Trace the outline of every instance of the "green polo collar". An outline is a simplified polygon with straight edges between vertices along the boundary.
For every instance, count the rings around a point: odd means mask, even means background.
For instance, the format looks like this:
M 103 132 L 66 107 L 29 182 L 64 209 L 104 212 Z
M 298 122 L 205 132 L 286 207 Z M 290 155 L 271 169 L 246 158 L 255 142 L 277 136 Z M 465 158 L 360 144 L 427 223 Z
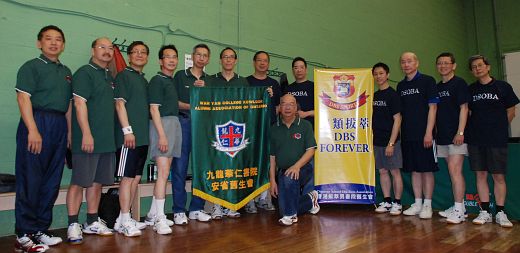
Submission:
M 164 74 L 164 73 L 160 71 L 156 73 L 158 74 L 157 75 L 163 78 L 169 79 L 173 79 L 173 76 L 169 76 Z
M 225 78 L 222 74 L 222 72 L 219 72 L 215 74 L 215 77 L 225 81 L 227 82 L 231 82 L 232 80 L 240 78 L 240 76 L 236 73 L 235 72 L 233 76 L 229 81 L 225 79 Z
M 51 64 L 63 65 L 59 60 L 56 62 L 53 61 L 48 58 L 43 54 L 39 54 L 41 55 L 36 59 L 39 59 L 40 60 L 46 64 L 53 63 Z
M 300 124 L 301 118 L 298 116 L 296 116 L 296 118 L 291 124 L 289 128 L 293 126 L 295 122 L 297 122 L 296 125 L 299 126 Z M 278 118 L 277 122 L 277 126 L 283 125 L 286 126 L 283 122 L 281 115 Z
M 142 72 L 140 72 L 134 69 L 130 66 L 126 66 L 128 67 L 125 67 L 125 71 L 127 71 L 135 73 L 140 75 L 142 76 L 146 75 Z
M 185 69 L 185 75 L 188 77 L 192 77 L 196 79 L 197 79 L 192 73 L 191 71 L 192 67 L 187 68 L 189 69 Z M 202 76 L 200 76 L 205 78 L 207 75 L 203 70 L 202 72 Z

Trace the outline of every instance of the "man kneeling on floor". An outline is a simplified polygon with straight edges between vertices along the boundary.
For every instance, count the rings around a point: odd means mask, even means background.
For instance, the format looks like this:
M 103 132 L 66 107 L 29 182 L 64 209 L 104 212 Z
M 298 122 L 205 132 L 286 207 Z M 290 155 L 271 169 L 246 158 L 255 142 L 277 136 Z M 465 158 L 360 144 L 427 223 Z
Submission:
M 314 184 L 313 168 L 310 162 L 315 152 L 316 144 L 311 124 L 307 120 L 302 120 L 297 115 L 297 105 L 295 97 L 289 94 L 287 94 L 282 97 L 280 102 L 281 116 L 278 122 L 271 127 L 270 182 L 271 185 L 270 192 L 273 197 L 277 197 L 280 211 L 282 218 L 278 220 L 280 224 L 289 226 L 298 221 L 297 214 L 302 214 L 308 212 L 315 214 L 319 213 L 320 208 L 318 204 L 318 193 L 314 189 Z

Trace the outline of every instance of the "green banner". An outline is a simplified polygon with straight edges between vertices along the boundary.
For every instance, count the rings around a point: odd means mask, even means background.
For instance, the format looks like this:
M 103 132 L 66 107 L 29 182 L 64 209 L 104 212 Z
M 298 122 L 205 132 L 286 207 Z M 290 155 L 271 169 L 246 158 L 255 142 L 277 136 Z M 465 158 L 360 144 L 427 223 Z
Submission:
M 192 141 L 192 148 L 193 194 L 211 202 L 233 210 L 238 210 L 259 194 L 269 188 L 269 137 L 269 96 L 264 87 L 210 88 L 206 87 L 200 88 L 190 88 Z

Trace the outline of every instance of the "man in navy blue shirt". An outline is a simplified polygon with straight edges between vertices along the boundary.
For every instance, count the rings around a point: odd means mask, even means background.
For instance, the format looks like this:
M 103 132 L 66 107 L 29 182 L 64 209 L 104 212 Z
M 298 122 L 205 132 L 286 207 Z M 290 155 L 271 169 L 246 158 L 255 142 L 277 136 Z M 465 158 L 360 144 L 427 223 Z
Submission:
M 380 183 L 384 198 L 383 200 L 375 210 L 378 214 L 388 212 L 392 215 L 400 215 L 402 210 L 401 199 L 403 188 L 403 184 L 400 169 L 402 166 L 402 161 L 401 148 L 399 140 L 399 132 L 401 121 L 401 113 L 400 98 L 396 91 L 388 84 L 389 68 L 385 63 L 378 63 L 373 66 L 372 71 L 375 80 L 380 89 L 374 93 L 372 122 L 375 163 L 380 175 Z M 391 198 L 391 190 L 392 184 L 394 187 L 394 202 Z M 390 173 L 393 179 L 391 182 Z
M 439 55 L 436 59 L 437 70 L 442 79 L 437 85 L 440 102 L 439 101 L 436 122 L 436 133 L 437 157 L 446 159 L 451 180 L 454 199 L 454 205 L 446 210 L 439 212 L 439 215 L 446 218 L 447 223 L 454 224 L 458 224 L 465 220 L 465 213 L 463 201 L 465 188 L 465 183 L 462 171 L 464 156 L 468 154 L 467 149 L 467 145 L 464 139 L 464 131 L 466 124 L 468 113 L 468 106 L 469 96 L 467 84 L 462 78 L 455 76 L 454 72 L 457 66 L 453 54 L 446 52 Z
M 295 78 L 295 82 L 289 85 L 285 91 L 287 93 L 293 95 L 296 99 L 300 107 L 298 111 L 298 116 L 307 120 L 310 121 L 314 130 L 314 82 L 307 80 L 307 63 L 304 58 L 300 57 L 296 57 L 292 62 L 292 68 L 293 74 Z
M 434 177 L 433 172 L 438 171 L 438 169 L 433 147 L 433 130 L 435 122 L 437 107 L 439 100 L 435 84 L 435 80 L 430 76 L 418 72 L 419 61 L 414 53 L 410 52 L 404 52 L 400 58 L 400 64 L 405 77 L 402 81 L 398 83 L 397 90 L 400 97 L 402 118 L 401 133 L 403 160 L 403 171 L 412 173 L 412 183 L 415 199 L 415 203 L 408 209 L 403 212 L 404 215 L 418 215 L 422 219 L 430 219 L 432 216 L 432 210 L 431 203 L 434 185 Z M 422 200 L 424 194 L 424 204 Z
M 270 61 L 270 57 L 268 53 L 264 51 L 259 51 L 255 53 L 253 59 L 254 73 L 246 78 L 250 86 L 257 86 L 266 87 L 271 97 L 269 111 L 270 109 L 270 121 L 271 125 L 277 122 L 277 116 L 279 109 L 281 90 L 279 83 L 274 79 L 267 75 Z M 270 211 L 276 210 L 267 191 L 263 191 L 257 199 L 258 207 Z M 251 213 L 258 213 L 255 200 L 251 200 L 245 207 L 246 212 Z
M 497 213 L 495 219 L 496 223 L 503 227 L 512 227 L 513 225 L 508 219 L 504 209 L 506 194 L 506 184 L 505 177 L 507 166 L 508 149 L 507 144 L 509 132 L 508 127 L 515 115 L 515 106 L 519 103 L 519 99 L 514 92 L 511 85 L 504 81 L 496 80 L 490 76 L 490 64 L 484 56 L 476 55 L 469 58 L 469 67 L 472 73 L 478 80 L 470 85 L 469 90 L 471 97 L 469 104 L 470 116 L 468 122 L 468 150 L 471 169 L 476 172 L 477 188 L 481 202 L 481 210 L 477 218 L 473 220 L 474 224 L 481 225 L 492 221 L 489 206 L 489 196 L 488 173 L 492 174 Z

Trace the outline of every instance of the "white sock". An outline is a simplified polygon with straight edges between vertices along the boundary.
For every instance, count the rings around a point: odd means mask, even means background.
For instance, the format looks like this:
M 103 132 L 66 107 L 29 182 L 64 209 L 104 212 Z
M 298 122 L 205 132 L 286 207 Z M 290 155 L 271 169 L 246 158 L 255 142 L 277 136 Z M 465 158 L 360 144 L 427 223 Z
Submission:
M 164 212 L 165 199 L 156 199 L 156 213 L 157 217 L 160 217 L 165 215 Z
M 150 217 L 152 217 L 156 215 L 157 214 L 156 201 L 155 196 L 153 196 L 151 206 L 147 216 Z
M 131 219 L 130 214 L 131 213 L 120 213 L 121 221 L 120 219 L 121 223 L 123 223 Z
M 419 206 L 422 206 L 422 199 L 420 198 L 416 198 L 415 200 L 415 204 Z
M 424 199 L 424 205 L 426 206 L 430 206 L 431 208 L 432 200 L 433 199 Z
M 454 210 L 458 211 L 462 211 L 463 209 L 463 204 L 460 202 L 455 202 L 454 206 Z

